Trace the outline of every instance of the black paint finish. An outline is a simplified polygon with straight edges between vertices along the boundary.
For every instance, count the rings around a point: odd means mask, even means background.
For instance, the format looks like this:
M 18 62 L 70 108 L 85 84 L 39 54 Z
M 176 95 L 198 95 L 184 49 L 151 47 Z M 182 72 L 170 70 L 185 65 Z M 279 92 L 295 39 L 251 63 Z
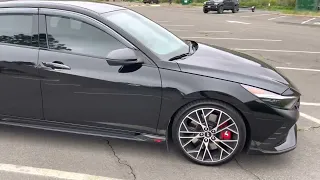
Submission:
M 34 32 L 32 46 L 14 44 L 7 42 L 0 42 L 0 118 L 0 124 L 4 124 L 76 133 L 136 140 L 161 139 L 166 135 L 170 135 L 172 119 L 179 109 L 190 102 L 202 99 L 213 99 L 227 103 L 235 108 L 244 117 L 247 130 L 249 147 L 253 151 L 269 153 L 284 152 L 294 147 L 281 144 L 288 135 L 293 136 L 294 128 L 300 112 L 296 109 L 288 110 L 276 109 L 266 104 L 243 88 L 240 84 L 245 84 L 264 89 L 279 94 L 300 96 L 299 91 L 288 79 L 266 63 L 244 54 L 219 47 L 203 45 L 193 42 L 196 47 L 194 53 L 181 60 L 169 61 L 163 61 L 153 54 L 142 44 L 128 34 L 102 18 L 99 14 L 124 10 L 124 8 L 106 4 L 102 7 L 96 3 L 38 2 L 34 2 L 18 2 L 0 3 L 0 14 L 32 14 L 35 18 L 34 29 L 40 32 Z M 58 16 L 69 17 L 89 24 L 104 31 L 121 43 L 123 47 L 130 48 L 140 63 L 127 65 L 113 64 L 105 57 L 98 57 L 89 55 L 85 52 L 73 52 L 68 47 L 50 49 L 53 43 L 60 44 L 55 36 L 47 32 L 46 21 L 46 16 Z M 39 16 L 36 9 L 40 7 Z

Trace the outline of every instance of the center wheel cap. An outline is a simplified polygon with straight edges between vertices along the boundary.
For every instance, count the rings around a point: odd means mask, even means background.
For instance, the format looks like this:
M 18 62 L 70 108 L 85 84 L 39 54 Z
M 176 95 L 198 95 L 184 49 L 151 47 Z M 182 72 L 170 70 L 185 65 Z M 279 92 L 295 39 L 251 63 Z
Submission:
M 205 134 L 205 137 L 209 138 L 213 135 L 212 134 L 211 132 L 205 132 L 204 136 Z

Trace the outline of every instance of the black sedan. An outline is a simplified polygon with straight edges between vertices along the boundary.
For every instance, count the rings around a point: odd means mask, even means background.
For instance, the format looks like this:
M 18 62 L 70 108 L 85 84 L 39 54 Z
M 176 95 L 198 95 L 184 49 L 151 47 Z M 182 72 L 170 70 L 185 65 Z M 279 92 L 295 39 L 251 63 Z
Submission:
M 119 6 L 86 2 L 46 1 L 13 1 L 0 4 L 0 84 L 0 124 L 114 138 L 161 143 L 173 140 L 174 144 L 190 161 L 205 165 L 218 165 L 229 161 L 242 150 L 252 153 L 266 153 L 273 154 L 286 152 L 296 148 L 296 123 L 299 116 L 300 93 L 288 79 L 269 65 L 250 56 L 218 47 L 203 44 L 189 40 L 182 40 L 152 21 L 135 12 Z

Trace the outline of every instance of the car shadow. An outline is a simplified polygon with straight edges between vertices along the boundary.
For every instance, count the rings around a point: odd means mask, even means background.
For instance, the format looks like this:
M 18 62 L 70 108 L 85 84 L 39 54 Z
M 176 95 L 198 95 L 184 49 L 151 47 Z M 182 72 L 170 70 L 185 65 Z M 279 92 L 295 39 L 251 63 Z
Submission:
M 84 148 L 89 151 L 94 151 L 98 153 L 103 153 L 103 151 L 114 150 L 119 156 L 123 156 L 125 160 L 133 157 L 132 161 L 142 159 L 146 162 L 158 162 L 162 161 L 169 164 L 171 163 L 190 166 L 191 162 L 187 160 L 171 143 L 168 149 L 165 143 L 161 144 L 123 140 L 111 138 L 106 138 L 75 134 L 58 132 L 48 131 L 26 128 L 7 126 L 2 125 L 0 128 L 0 143 L 6 139 L 10 139 L 10 143 L 15 141 L 20 142 L 21 138 L 24 143 L 30 143 L 35 145 L 40 143 L 50 144 L 51 146 L 55 146 L 72 149 L 77 148 Z M 236 158 L 239 163 L 244 167 L 260 168 L 262 163 L 264 167 L 271 166 L 275 168 L 283 166 L 287 163 L 291 163 L 286 154 L 282 155 L 267 156 L 265 155 L 248 155 L 244 153 L 240 153 Z M 233 161 L 231 166 L 230 164 L 219 166 L 223 169 L 226 165 L 226 169 L 235 168 L 240 168 L 235 160 Z M 114 149 L 111 149 L 107 146 L 110 146 Z M 194 164 L 191 166 L 198 166 Z

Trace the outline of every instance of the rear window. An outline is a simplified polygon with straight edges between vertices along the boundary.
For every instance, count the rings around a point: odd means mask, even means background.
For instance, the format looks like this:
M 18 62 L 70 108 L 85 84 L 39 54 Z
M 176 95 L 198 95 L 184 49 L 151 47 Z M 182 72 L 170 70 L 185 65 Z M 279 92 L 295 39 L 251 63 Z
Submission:
M 33 46 L 37 46 L 37 35 L 33 35 L 32 32 L 33 20 L 33 16 L 31 15 L 0 15 L 0 43 L 14 44 L 18 45 Z

